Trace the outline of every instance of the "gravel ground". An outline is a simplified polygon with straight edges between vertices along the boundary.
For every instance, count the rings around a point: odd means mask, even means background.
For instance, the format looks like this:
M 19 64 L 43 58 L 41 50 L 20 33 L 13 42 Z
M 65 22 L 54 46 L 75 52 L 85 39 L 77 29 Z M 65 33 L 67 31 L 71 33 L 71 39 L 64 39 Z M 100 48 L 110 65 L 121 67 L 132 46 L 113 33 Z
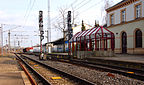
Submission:
M 85 68 L 87 67 L 82 67 L 71 64 L 61 62 L 55 61 L 42 61 L 49 65 L 56 68 L 72 74 L 86 79 L 90 81 L 95 83 L 98 82 L 103 85 L 144 85 L 144 82 L 139 80 L 134 79 L 127 77 L 126 77 L 122 75 L 111 73 L 98 71 L 93 69 Z M 37 59 L 39 59 L 33 56 L 31 57 Z M 110 74 L 109 76 L 107 75 Z
M 108 72 L 102 72 L 91 69 L 90 69 L 83 67 L 77 66 L 70 64 L 60 62 L 52 61 L 45 61 L 45 63 L 54 67 L 62 70 L 75 75 L 86 79 L 90 81 L 95 83 L 98 82 L 102 84 L 103 85 L 144 85 L 144 82 L 130 78 L 117 74 L 111 74 L 115 76 L 108 76 Z

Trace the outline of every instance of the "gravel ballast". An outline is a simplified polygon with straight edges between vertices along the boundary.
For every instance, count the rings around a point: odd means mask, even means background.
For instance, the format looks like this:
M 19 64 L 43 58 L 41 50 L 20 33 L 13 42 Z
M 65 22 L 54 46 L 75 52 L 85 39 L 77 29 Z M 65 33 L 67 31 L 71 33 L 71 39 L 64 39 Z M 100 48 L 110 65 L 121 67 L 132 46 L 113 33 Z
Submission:
M 65 72 L 78 76 L 87 80 L 95 83 L 98 82 L 102 85 L 144 85 L 144 82 L 139 80 L 133 79 L 122 75 L 106 72 L 104 72 L 93 69 L 88 68 L 75 65 L 67 63 L 65 63 L 57 61 L 53 61 L 47 60 L 49 61 L 42 61 L 47 64 L 48 64 L 48 65 L 53 67 L 64 71 Z M 39 59 L 38 58 L 38 57 L 31 56 L 31 58 Z

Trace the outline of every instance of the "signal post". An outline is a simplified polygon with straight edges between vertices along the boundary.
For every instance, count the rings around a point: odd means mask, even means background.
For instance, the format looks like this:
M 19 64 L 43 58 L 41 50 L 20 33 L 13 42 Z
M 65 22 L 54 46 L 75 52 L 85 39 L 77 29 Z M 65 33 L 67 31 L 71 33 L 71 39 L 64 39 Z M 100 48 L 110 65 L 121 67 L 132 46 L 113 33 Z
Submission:
M 39 11 L 39 25 L 40 37 L 40 54 L 39 58 L 40 60 L 43 59 L 44 55 L 42 51 L 42 40 L 44 39 L 44 35 L 42 34 L 44 34 L 43 27 L 43 11 Z
M 71 11 L 68 11 L 67 20 L 68 33 L 68 55 L 70 59 L 71 53 L 71 48 L 70 41 L 69 41 L 72 37 L 73 36 L 73 32 L 71 22 Z

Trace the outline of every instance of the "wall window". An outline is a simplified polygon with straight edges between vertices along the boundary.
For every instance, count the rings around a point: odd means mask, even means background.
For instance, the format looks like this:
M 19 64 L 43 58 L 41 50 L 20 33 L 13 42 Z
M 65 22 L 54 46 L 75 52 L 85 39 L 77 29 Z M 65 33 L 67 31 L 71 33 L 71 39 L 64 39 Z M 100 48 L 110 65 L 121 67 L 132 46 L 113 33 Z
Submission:
M 114 23 L 114 14 L 111 14 L 110 17 L 110 25 L 113 25 Z
M 141 3 L 137 4 L 135 6 L 135 17 L 136 19 L 140 17 L 141 17 Z
M 122 10 L 121 11 L 121 22 L 125 22 L 126 20 L 126 10 L 124 9 Z
M 142 34 L 141 30 L 137 30 L 135 33 L 135 38 L 136 44 L 136 48 L 142 48 Z

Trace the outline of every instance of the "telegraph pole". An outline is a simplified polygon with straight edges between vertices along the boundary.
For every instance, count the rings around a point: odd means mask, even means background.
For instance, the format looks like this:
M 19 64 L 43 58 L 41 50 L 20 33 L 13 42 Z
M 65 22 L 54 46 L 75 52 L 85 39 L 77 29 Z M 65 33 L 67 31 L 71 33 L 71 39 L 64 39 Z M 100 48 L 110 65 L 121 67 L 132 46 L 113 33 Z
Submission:
M 8 36 L 8 51 L 10 52 L 11 47 L 10 46 L 10 31 L 9 29 Z
M 50 15 L 50 0 L 48 0 L 48 21 L 47 26 L 48 24 L 47 33 L 47 43 L 51 42 L 51 28 Z M 47 48 L 48 53 L 52 52 L 51 51 L 50 47 Z
M 50 17 L 50 0 L 48 0 L 48 31 L 47 32 L 49 36 L 48 36 L 47 40 L 48 42 L 47 43 L 51 41 L 51 30 Z
M 3 57 L 3 30 L 2 23 L 0 29 L 1 27 L 1 53 Z

